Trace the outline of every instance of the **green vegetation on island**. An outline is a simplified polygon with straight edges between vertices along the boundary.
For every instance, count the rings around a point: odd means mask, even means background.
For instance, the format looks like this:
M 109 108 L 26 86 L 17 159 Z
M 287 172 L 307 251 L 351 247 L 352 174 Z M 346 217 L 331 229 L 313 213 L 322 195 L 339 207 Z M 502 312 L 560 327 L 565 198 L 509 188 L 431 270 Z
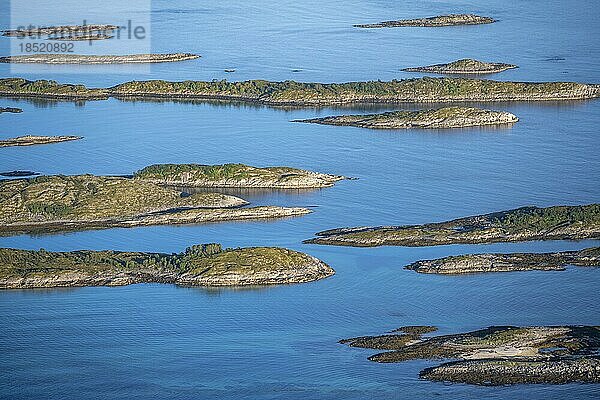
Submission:
M 102 100 L 110 97 L 143 99 L 148 98 L 216 100 L 243 101 L 278 106 L 310 106 L 337 105 L 357 103 L 416 103 L 477 101 L 484 102 L 507 101 L 534 101 L 587 99 L 600 97 L 600 85 L 595 85 L 570 82 L 508 82 L 460 78 L 439 78 L 426 77 L 404 80 L 337 83 L 304 83 L 292 81 L 274 82 L 259 80 L 238 82 L 220 81 L 194 81 L 172 82 L 159 80 L 147 81 L 133 81 L 107 88 L 88 88 L 83 85 L 61 84 L 54 81 L 30 81 L 20 78 L 0 79 L 0 97 L 37 97 L 53 99 L 78 100 Z
M 412 72 L 419 72 L 445 74 L 488 74 L 501 72 L 510 69 L 518 68 L 517 65 L 501 63 L 496 63 L 484 62 L 472 59 L 462 59 L 450 63 L 408 68 L 403 69 L 403 71 Z
M 191 286 L 230 286 L 283 284 L 309 282 L 333 275 L 335 271 L 320 260 L 306 254 L 282 248 L 261 247 L 230 249 L 222 249 L 221 244 L 204 244 L 190 247 L 184 253 L 174 254 L 106 251 L 90 251 L 56 252 L 9 249 L 0 249 L 0 289 L 13 289 L 88 286 L 118 286 L 139 283 L 167 283 Z
M 451 14 L 432 17 L 386 21 L 370 24 L 360 24 L 354 25 L 354 27 L 365 28 L 376 28 L 399 27 L 438 27 L 464 25 L 468 25 L 487 24 L 496 22 L 493 18 L 475 15 L 473 14 Z
M 308 214 L 310 210 L 303 208 L 267 206 L 243 208 L 239 207 L 249 204 L 244 200 L 233 196 L 217 193 L 198 193 L 186 196 L 179 191 L 162 187 L 153 183 L 118 177 L 105 177 L 89 175 L 77 176 L 43 176 L 26 179 L 6 180 L 0 181 L 0 234 L 34 233 L 115 227 L 127 227 L 147 225 L 197 223 L 236 220 L 278 218 Z
M 63 142 L 68 141 L 72 141 L 82 139 L 82 137 L 76 136 L 50 136 L 28 135 L 18 137 L 0 140 L 0 147 L 25 146 L 48 144 Z
M 307 240 L 306 243 L 367 247 L 387 245 L 406 246 L 428 246 L 454 244 L 468 244 L 541 240 L 577 240 L 595 238 L 600 238 L 600 203 L 580 206 L 556 206 L 544 208 L 532 207 L 525 207 L 512 210 L 462 218 L 444 222 L 419 225 L 343 228 L 330 230 L 317 233 L 317 238 Z
M 345 339 L 339 342 L 354 347 L 368 348 L 387 351 L 369 357 L 369 360 L 382 363 L 401 362 L 420 359 L 431 360 L 457 360 L 423 370 L 420 374 L 421 378 L 437 381 L 445 381 L 484 385 L 493 385 L 539 383 L 559 384 L 570 382 L 600 382 L 600 358 L 596 355 L 600 347 L 600 326 L 532 326 L 526 327 L 496 326 L 465 333 L 428 337 L 423 337 L 418 333 L 392 334 Z
M 332 186 L 335 182 L 345 178 L 342 176 L 332 175 L 286 167 L 269 167 L 261 168 L 240 164 L 207 165 L 195 164 L 157 164 L 142 169 L 134 174 L 134 179 L 142 181 L 175 186 L 220 187 L 267 188 L 280 188 L 284 189 L 295 188 L 319 188 Z
M 297 122 L 342 126 L 350 126 L 374 129 L 401 129 L 420 128 L 439 129 L 494 125 L 503 125 L 515 123 L 519 119 L 514 115 L 507 112 L 487 110 L 469 107 L 446 107 L 446 108 L 412 111 L 395 111 L 382 113 L 361 115 L 344 115 L 292 121 Z
M 498 254 L 472 254 L 453 256 L 430 260 L 421 260 L 404 267 L 407 269 L 426 274 L 462 274 L 496 272 L 540 270 L 545 271 L 564 271 L 568 265 L 593 267 L 600 267 L 600 247 L 595 247 L 582 250 L 553 253 L 520 253 Z

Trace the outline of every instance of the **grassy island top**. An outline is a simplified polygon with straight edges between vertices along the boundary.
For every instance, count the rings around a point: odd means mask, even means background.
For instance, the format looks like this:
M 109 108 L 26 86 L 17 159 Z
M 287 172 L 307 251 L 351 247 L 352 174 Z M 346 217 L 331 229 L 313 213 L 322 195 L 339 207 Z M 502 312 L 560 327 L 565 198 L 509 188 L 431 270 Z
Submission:
M 445 222 L 405 226 L 342 228 L 317 233 L 317 238 L 305 242 L 310 243 L 367 247 L 385 245 L 412 246 L 426 246 L 452 244 L 484 243 L 535 240 L 577 240 L 589 238 L 600 238 L 600 203 L 581 206 L 556 206 L 544 208 L 532 207 L 525 207 L 512 210 L 462 218 Z
M 427 379 L 478 384 L 551 383 L 580 382 L 600 382 L 600 360 L 592 355 L 600 349 L 600 327 L 594 326 L 495 326 L 466 333 L 425 337 L 418 333 L 392 334 L 345 339 L 339 342 L 354 347 L 368 348 L 387 351 L 369 357 L 369 360 L 383 363 L 398 362 L 421 359 L 432 360 L 454 359 L 459 361 L 444 364 L 423 371 L 420 376 Z M 557 378 L 556 372 L 563 366 L 563 378 Z M 492 376 L 488 373 L 490 369 L 494 369 L 498 375 Z M 545 372 L 540 372 L 539 368 L 546 368 Z M 496 367 L 503 365 L 501 370 Z
M 315 188 L 332 186 L 335 182 L 345 178 L 340 176 L 324 174 L 287 167 L 269 167 L 261 168 L 240 164 L 207 165 L 195 164 L 158 164 L 146 167 L 134 174 L 134 179 L 164 184 L 218 187 L 258 187 L 281 188 Z
M 496 272 L 539 270 L 548 271 L 563 271 L 569 265 L 596 267 L 600 266 L 600 246 L 583 250 L 554 253 L 520 253 L 498 254 L 471 254 L 452 256 L 431 260 L 420 260 L 409 265 L 404 268 L 421 273 L 432 274 L 462 274 Z
M 124 285 L 134 283 L 153 282 L 213 286 L 292 283 L 306 282 L 323 278 L 331 275 L 335 272 L 323 262 L 303 253 L 281 248 L 262 247 L 229 249 L 223 249 L 220 244 L 205 244 L 193 246 L 178 254 L 104 251 L 90 251 L 56 252 L 7 249 L 0 249 L 0 288 L 24 288 L 70 286 Z
M 354 25 L 354 27 L 365 28 L 407 27 L 438 27 L 462 25 L 466 25 L 487 24 L 496 22 L 493 18 L 481 16 L 473 14 L 450 14 L 448 15 L 444 15 L 424 18 L 408 19 L 388 21 L 384 21 L 379 23 L 369 24 L 362 24 Z
M 403 69 L 403 71 L 414 72 L 426 72 L 456 74 L 480 74 L 500 72 L 510 69 L 518 68 L 517 65 L 501 63 L 496 63 L 484 62 L 472 59 L 462 59 L 456 61 L 444 64 L 438 64 L 420 67 L 409 68 Z
M 26 179 L 0 181 L 0 222 L 5 223 L 62 220 L 91 220 L 130 216 L 182 207 L 199 208 L 213 208 L 239 206 L 247 203 L 242 199 L 215 193 L 199 193 L 183 198 L 181 192 L 161 187 L 150 183 L 115 177 L 101 177 L 90 175 L 80 175 L 78 176 L 43 176 Z
M 110 97 L 133 97 L 141 99 L 145 97 L 158 97 L 170 99 L 210 99 L 243 101 L 282 106 L 312 106 L 371 102 L 380 103 L 474 101 L 530 101 L 586 99 L 600 96 L 599 86 L 570 82 L 507 82 L 458 78 L 437 78 L 426 77 L 404 80 L 337 83 L 304 83 L 292 81 L 276 82 L 257 80 L 239 82 L 219 81 L 194 81 L 172 82 L 159 80 L 147 81 L 133 81 L 103 89 L 90 89 L 82 85 L 62 84 L 52 81 L 30 81 L 19 78 L 0 79 L 0 96 L 11 97 L 27 97 L 60 98 L 68 100 L 98 100 Z
M 448 107 L 438 109 L 411 111 L 397 111 L 363 115 L 345 115 L 293 121 L 299 122 L 323 124 L 327 125 L 350 126 L 375 129 L 379 129 L 440 128 L 458 128 L 476 126 L 507 124 L 515 123 L 519 119 L 514 115 L 507 112 L 487 110 L 469 107 Z

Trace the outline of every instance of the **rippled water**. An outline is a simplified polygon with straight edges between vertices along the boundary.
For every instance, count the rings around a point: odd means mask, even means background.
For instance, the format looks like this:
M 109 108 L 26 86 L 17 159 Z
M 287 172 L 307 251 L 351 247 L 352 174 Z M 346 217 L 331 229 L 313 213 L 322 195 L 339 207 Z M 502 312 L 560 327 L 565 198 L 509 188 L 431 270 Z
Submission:
M 536 242 L 492 245 L 362 249 L 304 245 L 300 242 L 320 230 L 342 226 L 420 223 L 529 205 L 582 204 L 600 201 L 599 101 L 564 103 L 520 103 L 485 105 L 515 113 L 522 120 L 511 128 L 392 132 L 293 123 L 289 120 L 347 112 L 342 109 L 284 109 L 229 104 L 101 101 L 82 104 L 0 100 L 0 106 L 18 106 L 25 112 L 0 116 L 0 138 L 24 134 L 72 134 L 85 136 L 85 140 L 45 146 L 1 149 L 0 171 L 27 169 L 48 174 L 128 174 L 153 162 L 243 163 L 258 165 L 286 165 L 361 178 L 318 191 L 248 192 L 242 196 L 254 203 L 313 207 L 313 215 L 277 221 L 103 230 L 54 235 L 0 238 L 0 246 L 63 251 L 84 248 L 176 252 L 194 243 L 220 242 L 227 246 L 274 245 L 305 251 L 327 262 L 338 271 L 334 277 L 310 284 L 264 288 L 211 290 L 161 285 L 0 292 L 0 398 L 149 398 L 416 398 L 598 398 L 598 385 L 539 385 L 490 388 L 432 383 L 418 379 L 419 370 L 434 363 L 422 361 L 384 365 L 367 361 L 370 350 L 350 349 L 335 342 L 344 337 L 380 333 L 407 324 L 437 324 L 443 334 L 502 324 L 599 324 L 599 269 L 574 268 L 564 272 L 532 272 L 454 277 L 419 275 L 401 268 L 414 260 L 471 252 L 552 251 L 598 246 L 599 242 Z M 42 66 L 23 76 L 106 86 L 130 79 L 251 79 L 329 81 L 406 78 L 420 75 L 400 72 L 401 68 L 469 57 L 520 64 L 521 68 L 493 76 L 498 80 L 566 80 L 600 83 L 599 15 L 595 1 L 462 2 L 454 1 L 312 1 L 294 2 L 256 1 L 204 2 L 163 0 L 153 2 L 153 49 L 157 52 L 186 51 L 202 54 L 198 60 L 152 66 L 151 75 L 64 73 Z M 489 15 L 501 20 L 493 25 L 431 29 L 357 30 L 351 24 L 465 11 Z M 60 11 L 43 14 L 47 23 L 62 23 Z M 0 77 L 11 76 L 8 65 L 0 64 Z M 357 113 L 385 107 L 353 107 Z M 5 12 L 0 12 L 1 26 L 9 25 Z M 125 1 L 121 13 L 130 12 Z

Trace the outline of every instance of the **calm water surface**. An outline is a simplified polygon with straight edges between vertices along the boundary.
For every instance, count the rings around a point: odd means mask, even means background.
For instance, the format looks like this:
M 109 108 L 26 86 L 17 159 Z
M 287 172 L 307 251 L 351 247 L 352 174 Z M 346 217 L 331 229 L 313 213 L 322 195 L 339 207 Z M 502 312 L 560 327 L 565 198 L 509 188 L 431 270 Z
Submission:
M 381 333 L 408 324 L 433 324 L 445 334 L 500 324 L 600 324 L 600 269 L 573 268 L 565 272 L 533 272 L 455 277 L 418 275 L 401 267 L 416 260 L 470 252 L 553 251 L 598 246 L 600 242 L 538 242 L 468 246 L 360 249 L 303 245 L 316 231 L 341 226 L 420 223 L 529 205 L 584 204 L 600 200 L 600 166 L 599 149 L 600 101 L 564 103 L 486 105 L 517 114 L 522 121 L 510 128 L 391 132 L 291 123 L 295 119 L 349 112 L 343 109 L 282 109 L 230 104 L 101 101 L 82 104 L 0 100 L 0 106 L 23 107 L 25 113 L 1 115 L 0 138 L 23 134 L 71 134 L 84 136 L 85 140 L 48 146 L 1 149 L 0 170 L 28 169 L 46 174 L 127 174 L 151 163 L 210 163 L 241 162 L 256 165 L 287 165 L 361 178 L 319 191 L 247 192 L 242 195 L 253 203 L 313 207 L 313 215 L 276 221 L 90 231 L 53 235 L 0 238 L 0 247 L 52 250 L 101 249 L 177 252 L 195 243 L 218 242 L 230 247 L 258 245 L 283 246 L 310 253 L 329 263 L 338 272 L 334 277 L 309 284 L 263 288 L 211 290 L 161 285 L 0 292 L 0 397 L 14 399 L 212 398 L 335 399 L 525 398 L 530 399 L 598 398 L 599 385 L 541 385 L 486 388 L 419 381 L 418 371 L 435 363 L 421 361 L 384 365 L 367 361 L 370 350 L 350 349 L 335 342 L 344 337 Z M 566 80 L 599 83 L 600 42 L 598 38 L 600 19 L 596 1 L 305 1 L 301 2 L 247 1 L 210 2 L 153 0 L 152 35 L 154 52 L 186 51 L 202 54 L 201 60 L 153 66 L 149 75 L 87 73 L 83 66 L 67 74 L 40 65 L 22 76 L 106 86 L 132 79 L 290 79 L 321 82 L 415 77 L 399 69 L 467 57 L 518 64 L 522 67 L 493 77 L 510 80 Z M 456 28 L 357 30 L 351 24 L 468 11 L 500 19 L 497 24 Z M 65 21 L 62 11 L 38 12 L 40 23 L 78 23 L 78 19 Z M 5 1 L 0 6 L 0 25 L 8 27 Z M 374 111 L 385 107 L 353 107 L 353 112 Z M 0 77 L 12 76 L 8 65 L 1 64 Z M 122 14 L 138 12 L 123 2 Z

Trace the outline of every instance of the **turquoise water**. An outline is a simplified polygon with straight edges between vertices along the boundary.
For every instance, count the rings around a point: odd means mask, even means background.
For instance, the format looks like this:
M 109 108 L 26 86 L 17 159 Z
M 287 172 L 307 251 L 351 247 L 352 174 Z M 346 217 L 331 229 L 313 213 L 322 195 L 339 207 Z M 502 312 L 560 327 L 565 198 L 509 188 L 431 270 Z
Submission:
M 349 112 L 345 109 L 282 109 L 230 104 L 101 101 L 82 104 L 0 100 L 0 106 L 22 107 L 25 113 L 0 116 L 0 138 L 24 134 L 72 134 L 86 137 L 81 141 L 27 148 L 5 148 L 0 153 L 0 171 L 27 169 L 47 174 L 126 174 L 154 162 L 243 163 L 258 165 L 287 165 L 360 178 L 318 191 L 250 192 L 243 195 L 253 203 L 313 207 L 312 215 L 277 221 L 114 229 L 52 235 L 0 238 L 0 247 L 55 250 L 102 249 L 178 252 L 195 243 L 219 242 L 228 247 L 261 245 L 289 247 L 319 257 L 336 269 L 336 276 L 309 284 L 263 288 L 210 290 L 161 285 L 0 292 L 0 397 L 15 399 L 203 398 L 428 399 L 437 395 L 446 398 L 598 398 L 599 385 L 541 385 L 486 388 L 419 381 L 418 371 L 435 363 L 423 361 L 384 365 L 366 361 L 372 350 L 351 349 L 336 343 L 340 338 L 384 332 L 403 325 L 434 324 L 445 334 L 500 324 L 599 324 L 599 269 L 573 268 L 563 272 L 533 272 L 457 277 L 424 276 L 401 268 L 414 260 L 464 253 L 567 250 L 599 245 L 600 241 L 523 243 L 421 248 L 342 248 L 301 244 L 319 230 L 342 226 L 420 223 L 529 205 L 584 204 L 600 201 L 599 101 L 563 103 L 517 103 L 484 105 L 517 114 L 522 120 L 511 128 L 389 132 L 293 123 L 289 120 Z M 204 56 L 197 60 L 152 66 L 150 75 L 112 74 L 86 73 L 84 69 L 65 74 L 44 65 L 23 76 L 103 86 L 134 79 L 248 79 L 336 81 L 419 77 L 399 69 L 468 57 L 519 64 L 521 68 L 493 76 L 505 80 L 570 80 L 600 84 L 599 12 L 595 1 L 464 2 L 450 1 L 385 1 L 205 2 L 153 1 L 152 36 L 154 52 L 188 51 Z M 500 21 L 491 25 L 434 29 L 357 30 L 351 24 L 464 11 L 493 16 Z M 45 14 L 48 23 L 64 23 L 59 9 Z M 394 107 L 353 107 L 353 112 L 402 108 Z M 8 65 L 0 64 L 0 77 L 12 76 Z M 0 25 L 8 26 L 7 14 L 0 11 Z M 122 15 L 132 12 L 124 1 Z

